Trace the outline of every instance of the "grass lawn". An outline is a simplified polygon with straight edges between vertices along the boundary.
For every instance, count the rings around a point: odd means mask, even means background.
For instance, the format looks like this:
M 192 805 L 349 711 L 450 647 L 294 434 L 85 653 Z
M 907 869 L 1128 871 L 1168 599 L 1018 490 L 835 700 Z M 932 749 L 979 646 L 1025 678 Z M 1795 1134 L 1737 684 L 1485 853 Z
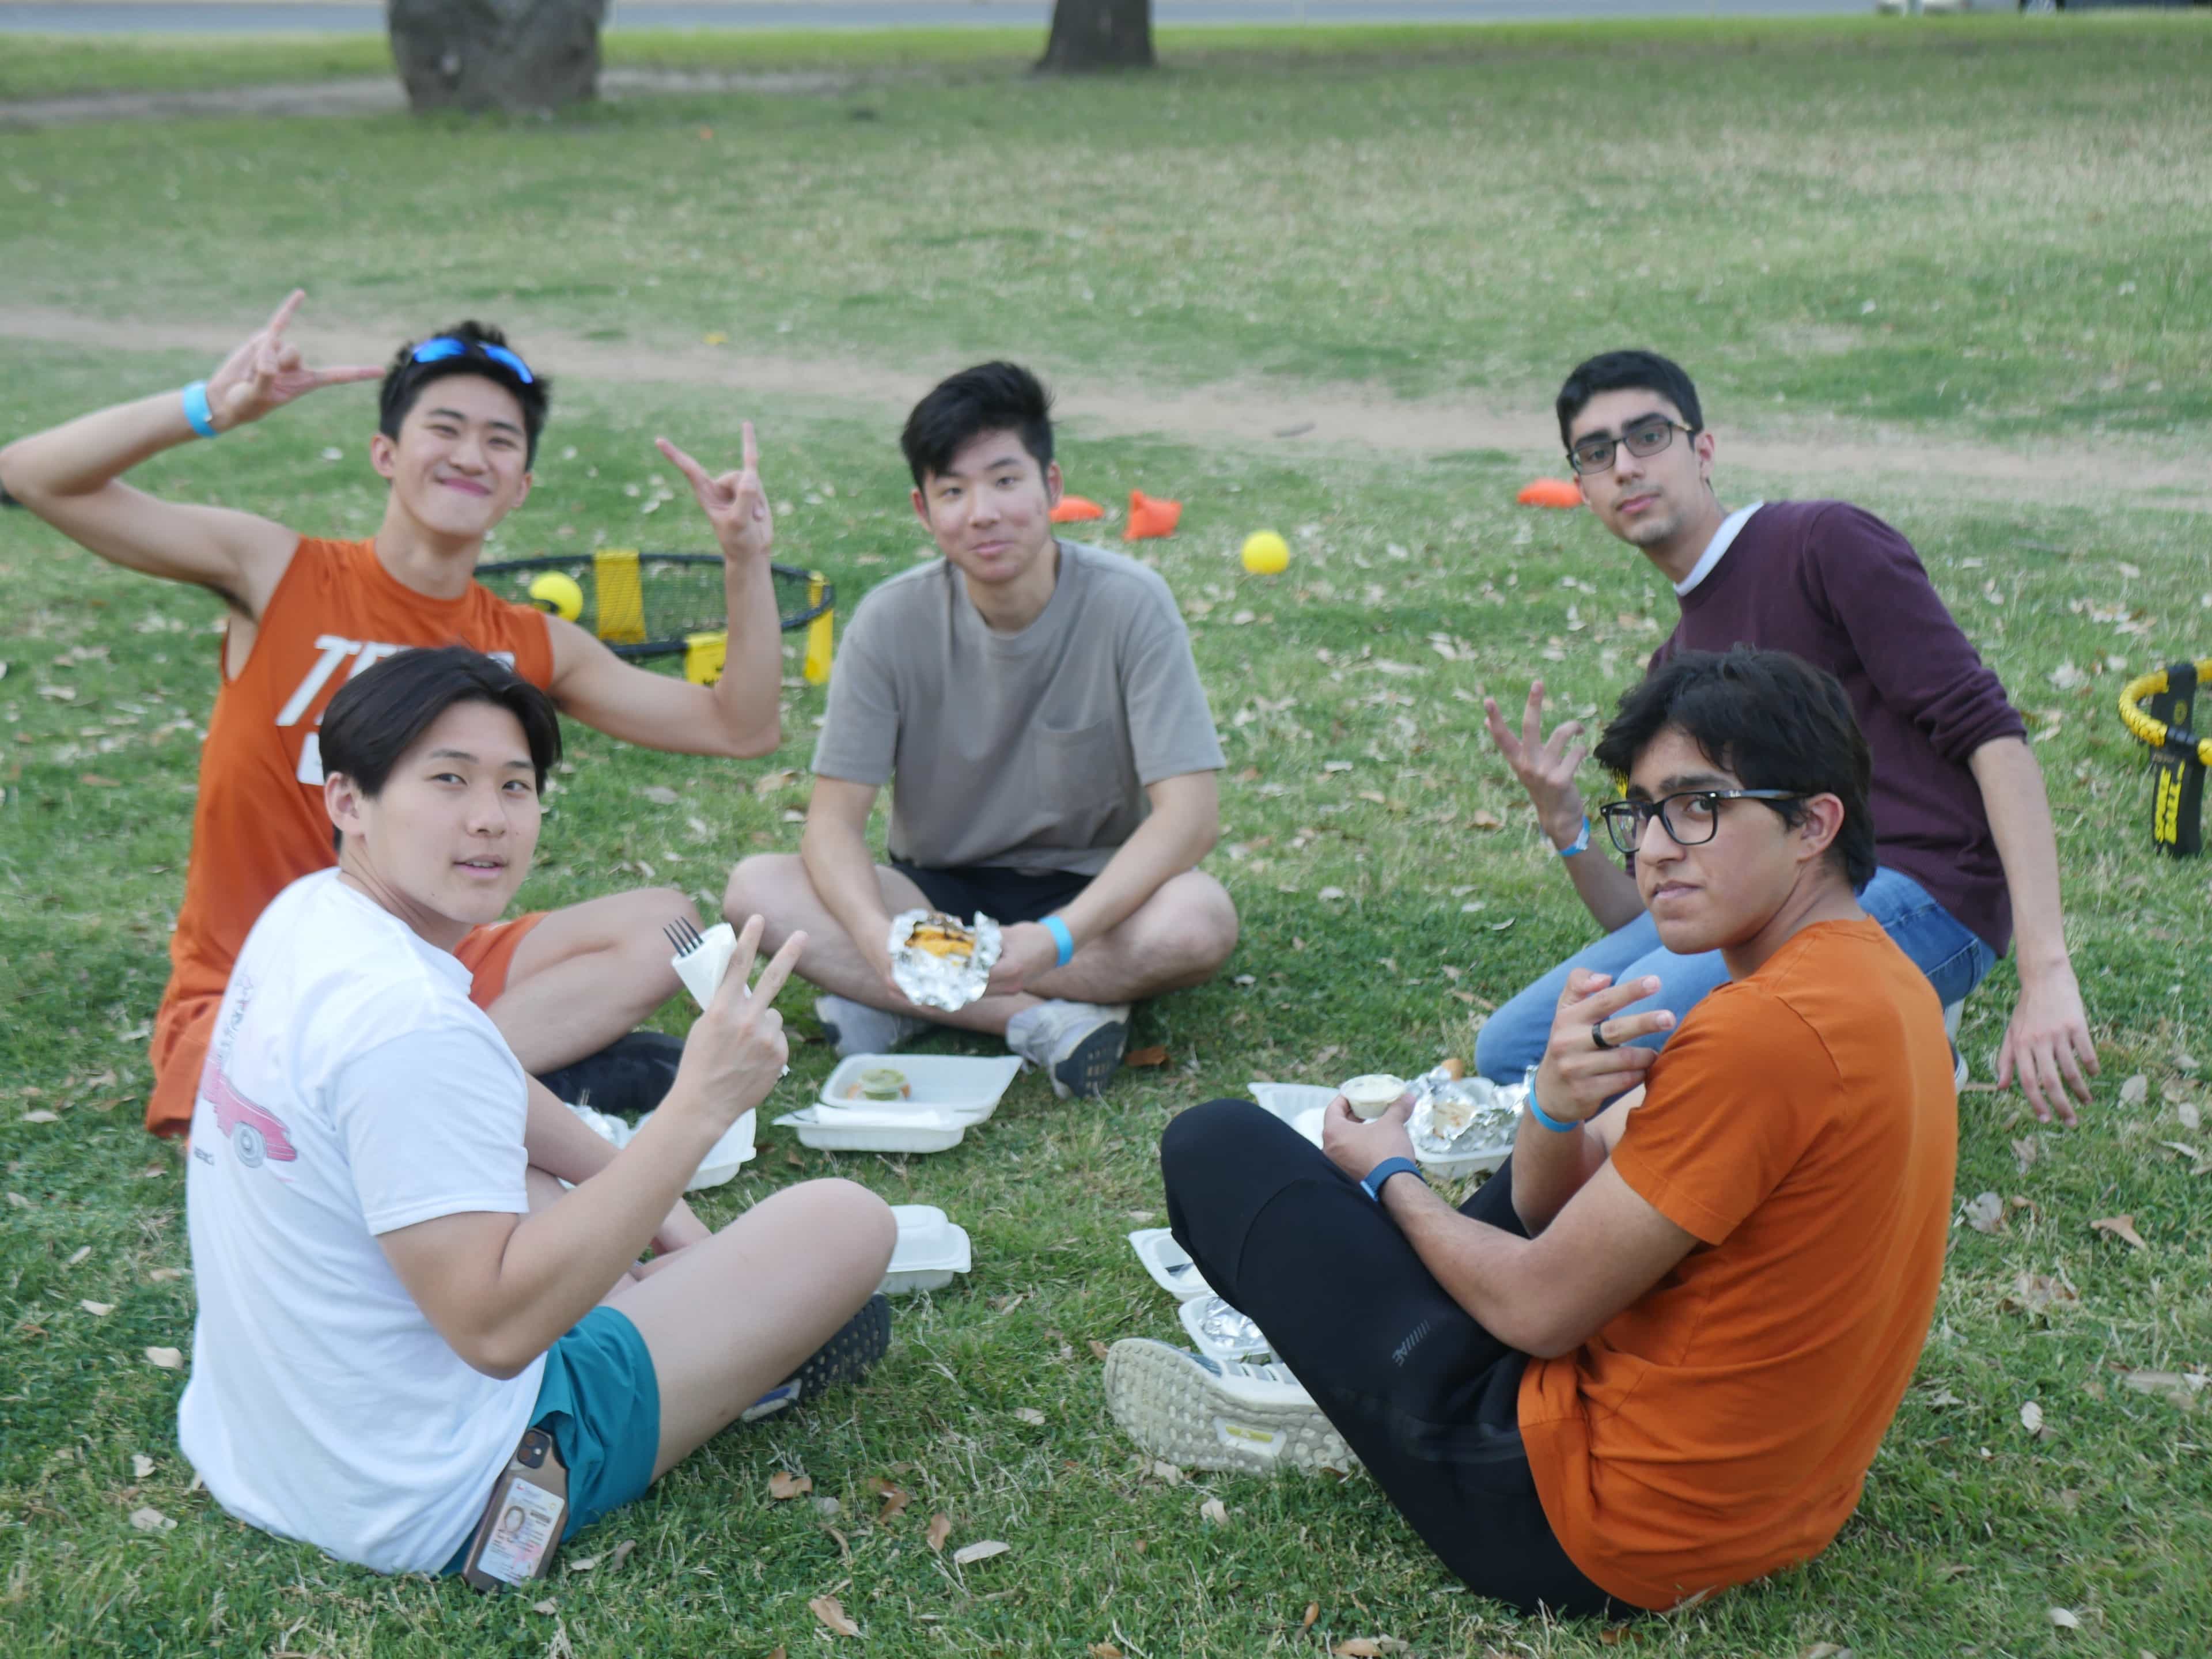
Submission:
M 1111 501 L 1133 485 L 1187 502 L 1181 534 L 1152 548 L 1185 607 L 1230 757 L 1219 873 L 1245 918 L 1228 976 L 1140 1011 L 1134 1041 L 1170 1051 L 1095 1105 L 1059 1104 L 1033 1076 L 956 1152 L 913 1160 L 814 1154 L 765 1129 L 761 1159 L 701 1207 L 716 1220 L 802 1174 L 850 1174 L 894 1200 L 942 1204 L 975 1236 L 975 1273 L 897 1308 L 894 1353 L 866 1389 L 729 1436 L 574 1546 L 544 1601 L 370 1576 L 243 1528 L 195 1491 L 173 1439 L 179 1378 L 141 1357 L 191 1332 L 179 1165 L 137 1127 L 216 658 L 214 600 L 113 571 L 17 514 L 0 526 L 0 1624 L 27 1654 L 758 1654 L 836 1647 L 805 1604 L 836 1594 L 878 1654 L 1298 1654 L 1387 1634 L 1418 1655 L 1604 1652 L 1606 1632 L 1516 1619 L 1459 1591 L 1366 1482 L 1158 1480 L 1105 1418 L 1091 1343 L 1176 1329 L 1121 1237 L 1161 1211 L 1153 1146 L 1176 1111 L 1260 1078 L 1318 1080 L 1468 1053 L 1481 1012 L 1590 933 L 1480 727 L 1479 696 L 1543 673 L 1571 709 L 1608 706 L 1668 623 L 1658 579 L 1588 518 L 1512 507 L 1521 463 L 1490 451 L 1418 459 L 1063 434 L 1071 487 Z M 1031 356 L 1064 383 L 1369 385 L 1535 407 L 1583 350 L 1637 337 L 1684 356 L 1719 427 L 1802 434 L 1812 494 L 1822 432 L 1983 441 L 2107 430 L 2162 453 L 2204 453 L 2212 428 L 2202 173 L 2212 27 L 2183 20 L 1439 33 L 1301 58 L 1312 36 L 1251 37 L 1150 78 L 1046 84 L 964 60 L 887 78 L 879 40 L 789 43 L 784 62 L 853 61 L 854 92 L 632 102 L 553 125 L 390 119 L 87 126 L 10 134 L 0 158 L 8 299 L 118 318 L 253 321 L 295 276 L 319 316 L 434 324 L 470 311 L 672 352 L 723 331 L 735 349 L 911 367 L 991 350 Z M 2039 1129 L 2014 1095 L 1963 1097 L 1960 1193 L 2007 1200 L 2002 1231 L 1956 1230 L 1936 1331 L 1854 1522 L 1809 1568 L 1629 1634 L 1620 1645 L 1706 1654 L 2203 1654 L 2212 1576 L 2205 1395 L 2124 1380 L 2212 1364 L 2212 1085 L 2200 943 L 2212 932 L 2212 868 L 2150 856 L 2146 779 L 2110 705 L 2127 672 L 2212 649 L 2212 579 L 2201 516 L 2156 501 L 1972 498 L 1934 477 L 1850 492 L 1901 526 L 2037 732 L 2065 859 L 2069 932 L 2106 1066 L 2081 1130 Z M 703 545 L 682 501 L 651 518 L 653 432 L 732 451 L 739 412 L 761 422 L 783 558 L 820 565 L 852 596 L 915 556 L 891 410 L 841 395 L 758 397 L 576 376 L 562 382 L 532 501 L 494 544 L 511 556 L 610 539 Z M 714 896 L 734 858 L 794 846 L 819 692 L 793 687 L 782 753 L 763 764 L 700 764 L 622 748 L 578 728 L 525 904 L 555 904 L 651 878 Z M 346 391 L 143 468 L 145 486 L 339 532 L 374 526 L 368 393 Z M 0 435 L 207 372 L 118 331 L 99 351 L 0 335 Z M 1962 1043 L 1984 1080 L 2012 997 L 2008 964 L 1969 1004 Z M 1243 576 L 1237 543 L 1272 525 L 1297 550 L 1285 577 Z M 101 59 L 46 52 L 9 91 L 99 82 Z M 838 1512 L 768 1496 L 777 1469 L 805 1472 Z M 302 45 L 258 68 L 293 79 L 343 56 Z M 793 1103 L 833 1063 L 819 1043 L 794 1055 Z M 915 1493 L 903 1517 L 878 1521 L 878 1478 Z M 961 1569 L 950 1550 L 986 1538 L 1012 1549 Z M 2089 1224 L 2131 1215 L 2140 1252 Z M 937 1511 L 954 1526 L 943 1558 L 922 1540 Z M 1723 469 L 1728 500 L 1772 485 Z

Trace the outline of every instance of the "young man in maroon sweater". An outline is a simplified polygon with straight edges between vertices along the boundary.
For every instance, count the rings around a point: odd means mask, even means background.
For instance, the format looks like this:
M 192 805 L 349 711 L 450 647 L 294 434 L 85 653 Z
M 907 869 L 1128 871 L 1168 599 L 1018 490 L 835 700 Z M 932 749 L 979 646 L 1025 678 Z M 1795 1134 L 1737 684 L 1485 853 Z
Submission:
M 1730 512 L 1718 501 L 1711 482 L 1716 446 L 1688 375 L 1670 360 L 1646 351 L 1613 351 L 1586 361 L 1570 374 L 1556 401 L 1561 434 L 1586 501 L 1609 531 L 1643 552 L 1674 586 L 1681 617 L 1652 665 L 1680 650 L 1724 650 L 1739 642 L 1793 653 L 1840 679 L 1873 752 L 1872 810 L 1880 866 L 1859 902 L 1928 975 L 1948 1008 L 1961 1001 L 2017 936 L 2020 993 L 1998 1055 L 1997 1086 L 2017 1079 L 2039 1120 L 2075 1121 L 2073 1101 L 2087 1103 L 2098 1060 L 2063 933 L 2056 842 L 2040 771 L 2002 686 L 1954 621 L 1906 539 L 1875 517 L 1843 501 L 1755 503 Z M 1631 876 L 1590 846 L 1585 807 L 1575 782 L 1583 724 L 1571 720 L 1543 738 L 1541 680 L 1533 684 L 1517 736 L 1492 700 L 1485 702 L 1491 735 L 1530 795 L 1580 896 L 1608 934 L 1503 1006 L 1480 1033 L 1476 1063 L 1484 1076 L 1516 1080 L 1540 1056 L 1561 988 L 1573 969 L 1660 980 L 1660 993 L 1626 1012 L 1665 1008 L 1680 1017 L 1728 975 L 1717 956 L 1677 957 L 1662 947 Z

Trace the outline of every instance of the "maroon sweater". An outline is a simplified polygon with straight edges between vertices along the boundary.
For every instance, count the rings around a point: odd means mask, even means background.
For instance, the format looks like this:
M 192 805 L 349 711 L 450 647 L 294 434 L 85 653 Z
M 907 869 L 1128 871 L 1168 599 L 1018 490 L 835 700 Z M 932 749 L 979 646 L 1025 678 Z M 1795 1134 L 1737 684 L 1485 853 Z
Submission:
M 1725 651 L 1738 643 L 1788 651 L 1835 675 L 1846 692 L 1872 753 L 1871 806 L 1880 863 L 1914 878 L 1958 921 L 2002 955 L 2011 941 L 2011 907 L 2002 865 L 1968 757 L 1992 738 L 2025 736 L 2025 726 L 2000 683 L 1954 621 L 1909 543 L 1892 526 L 1845 501 L 1768 503 L 1753 514 L 1717 567 L 1680 602 L 1680 622 L 1651 660 L 1655 666 L 1676 650 Z

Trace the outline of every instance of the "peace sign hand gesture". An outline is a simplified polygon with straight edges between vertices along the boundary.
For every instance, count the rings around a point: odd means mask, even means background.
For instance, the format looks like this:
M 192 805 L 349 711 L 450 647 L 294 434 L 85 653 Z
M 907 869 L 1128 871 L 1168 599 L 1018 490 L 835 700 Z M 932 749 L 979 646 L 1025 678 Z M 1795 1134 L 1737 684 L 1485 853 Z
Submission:
M 207 381 L 207 396 L 214 423 L 222 431 L 258 419 L 307 392 L 328 386 L 381 379 L 385 370 L 374 366 L 351 366 L 320 370 L 308 368 L 298 347 L 284 339 L 284 330 L 304 300 L 304 290 L 295 289 L 280 305 L 267 324 L 237 348 Z
M 773 521 L 758 471 L 758 450 L 751 422 L 742 423 L 742 468 L 711 477 L 696 460 L 666 438 L 656 438 L 656 447 L 689 479 L 699 504 L 714 530 L 726 560 L 767 559 L 773 544 Z
M 1547 741 L 1542 738 L 1540 722 L 1544 697 L 1543 682 L 1539 678 L 1532 683 L 1518 739 L 1510 732 L 1494 698 L 1485 697 L 1486 721 L 1492 738 L 1536 807 L 1541 826 L 1556 846 L 1564 847 L 1577 839 L 1583 819 L 1583 805 L 1573 776 L 1588 748 L 1577 741 L 1585 730 L 1581 720 L 1569 720 L 1556 729 Z

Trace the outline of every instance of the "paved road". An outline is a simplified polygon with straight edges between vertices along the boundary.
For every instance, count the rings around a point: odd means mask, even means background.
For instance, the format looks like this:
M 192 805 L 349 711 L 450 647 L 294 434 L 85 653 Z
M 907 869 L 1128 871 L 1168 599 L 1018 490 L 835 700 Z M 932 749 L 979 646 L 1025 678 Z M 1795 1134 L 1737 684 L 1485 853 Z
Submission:
M 1155 20 L 1168 26 L 1285 22 L 1428 22 L 1856 14 L 1870 10 L 1871 0 L 1154 0 Z M 0 0 L 0 32 L 82 33 L 381 33 L 386 26 L 383 5 L 344 0 L 142 0 L 137 3 L 29 3 Z M 693 3 L 660 4 L 639 0 L 614 5 L 609 27 L 848 28 L 985 27 L 1045 27 L 1051 0 L 694 0 Z

